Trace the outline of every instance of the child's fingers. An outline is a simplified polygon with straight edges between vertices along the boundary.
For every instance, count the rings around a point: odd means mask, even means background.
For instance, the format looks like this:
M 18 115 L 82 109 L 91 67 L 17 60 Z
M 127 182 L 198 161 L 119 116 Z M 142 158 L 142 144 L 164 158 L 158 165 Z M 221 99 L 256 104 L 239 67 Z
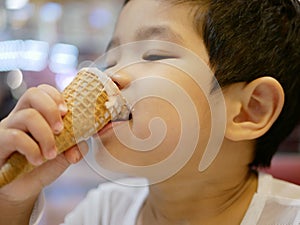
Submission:
M 28 108 L 17 112 L 8 119 L 6 121 L 6 127 L 10 129 L 17 129 L 26 133 L 30 134 L 33 140 L 38 143 L 43 155 L 46 159 L 52 159 L 56 157 L 57 150 L 55 144 L 54 136 L 52 131 L 47 122 L 39 112 L 34 109 Z M 19 148 L 12 150 L 17 150 L 24 154 L 24 150 Z
M 88 151 L 88 144 L 84 141 L 82 142 L 81 142 L 77 145 L 74 146 L 68 150 L 64 152 L 65 157 L 69 163 L 75 164 L 75 163 L 79 162 Z
M 41 85 L 36 88 L 31 88 L 23 95 L 10 115 L 4 120 L 1 123 L 3 129 L 0 130 L 1 133 L 5 133 L 6 139 L 1 138 L 2 144 L 5 140 L 5 146 L 11 146 L 9 147 L 5 147 L 5 152 L 1 152 L 2 158 L 7 157 L 14 151 L 18 151 L 26 156 L 29 161 L 34 164 L 40 164 L 44 158 L 48 159 L 52 159 L 56 157 L 57 151 L 53 133 L 57 134 L 60 133 L 63 128 L 62 115 L 66 113 L 67 109 L 66 109 L 62 95 L 54 88 L 48 85 Z M 13 137 L 17 136 L 15 144 Z M 15 146 L 16 143 L 19 146 Z M 35 147 L 31 146 L 34 144 Z
M 42 90 L 50 96 L 56 103 L 61 113 L 61 115 L 65 115 L 68 110 L 63 98 L 62 94 L 55 88 L 49 85 L 42 84 L 37 87 Z
M 12 150 L 17 150 L 25 156 L 29 162 L 36 166 L 40 165 L 43 161 L 43 159 L 37 143 L 30 137 L 24 132 L 21 131 L 17 129 L 1 129 L 0 132 L 0 141 L 1 145 L 0 156 L 1 163 L 0 165 L 2 166 L 8 156 L 12 154 Z
M 57 104 L 54 99 L 50 95 L 40 88 L 31 88 L 26 91 L 26 92 L 20 99 L 15 108 L 12 113 L 14 113 L 27 108 L 32 108 L 39 112 L 47 121 L 51 127 L 54 133 L 58 134 L 63 128 L 63 124 L 61 116 L 61 112 L 60 112 Z

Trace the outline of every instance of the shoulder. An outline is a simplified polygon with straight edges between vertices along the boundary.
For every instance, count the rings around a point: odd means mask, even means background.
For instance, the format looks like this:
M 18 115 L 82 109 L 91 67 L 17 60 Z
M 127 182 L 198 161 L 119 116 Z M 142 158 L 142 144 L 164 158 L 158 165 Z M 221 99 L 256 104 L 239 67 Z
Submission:
M 115 190 L 128 191 L 134 189 L 142 189 L 149 186 L 147 179 L 143 178 L 137 178 L 133 177 L 135 178 L 126 178 L 114 180 L 112 180 L 108 182 L 103 183 L 98 186 L 98 189 L 105 190 Z
M 100 184 L 96 189 L 92 189 L 87 195 L 85 199 L 66 217 L 64 224 L 100 224 L 104 225 L 113 224 L 131 224 L 134 219 L 137 215 L 141 206 L 148 195 L 148 183 L 146 179 L 140 178 L 128 178 L 124 179 L 121 179 Z
M 92 190 L 88 193 L 87 198 L 102 204 L 107 204 L 111 205 L 118 204 L 122 203 L 122 201 L 126 202 L 133 201 L 141 196 L 145 196 L 148 192 L 148 183 L 146 179 L 140 178 L 124 178 L 126 179 L 121 179 L 103 183 L 98 186 L 98 188 Z
M 250 205 L 242 223 L 242 225 L 248 225 L 257 224 L 261 225 L 270 224 L 300 224 L 300 186 L 281 180 L 274 178 L 270 175 L 265 173 L 259 173 L 257 193 L 254 195 Z
M 299 199 L 300 202 L 300 186 L 289 182 L 278 179 L 275 178 L 268 174 L 263 173 L 259 173 L 259 178 L 258 193 L 264 193 L 275 197 L 279 197 L 291 199 Z

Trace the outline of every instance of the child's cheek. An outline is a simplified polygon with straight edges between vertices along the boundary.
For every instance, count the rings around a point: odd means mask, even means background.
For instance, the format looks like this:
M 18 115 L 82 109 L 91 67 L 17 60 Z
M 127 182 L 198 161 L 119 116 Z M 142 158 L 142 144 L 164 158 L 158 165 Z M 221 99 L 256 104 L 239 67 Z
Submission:
M 134 113 L 133 117 L 132 130 L 133 133 L 137 138 L 145 140 L 145 139 L 152 140 L 147 142 L 152 150 L 159 150 L 158 157 L 162 159 L 170 154 L 177 143 L 180 135 L 181 129 L 181 125 L 180 118 L 176 109 L 173 105 L 166 100 L 156 97 L 149 97 L 144 99 L 143 99 L 136 104 L 134 108 Z

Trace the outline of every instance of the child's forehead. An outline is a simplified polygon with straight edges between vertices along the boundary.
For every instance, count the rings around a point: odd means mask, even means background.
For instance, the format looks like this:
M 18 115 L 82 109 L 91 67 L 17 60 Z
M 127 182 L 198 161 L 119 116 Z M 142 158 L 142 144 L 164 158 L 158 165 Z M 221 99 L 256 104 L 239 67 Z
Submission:
M 184 40 L 183 36 L 175 30 L 170 26 L 166 25 L 151 25 L 149 26 L 143 26 L 139 28 L 136 29 L 133 35 L 134 39 L 134 41 L 151 40 L 158 40 L 167 41 L 183 45 L 185 41 Z M 120 37 L 116 36 L 117 37 L 112 38 L 108 46 L 108 50 L 116 47 L 120 45 L 121 43 Z
M 138 40 L 143 39 L 148 39 L 148 37 L 161 37 L 176 40 L 182 39 L 180 33 L 185 30 L 182 28 L 193 27 L 193 18 L 190 14 L 185 5 L 179 5 L 175 6 L 168 3 L 170 1 L 152 0 L 131 0 L 123 9 L 118 20 L 117 27 L 116 31 L 120 30 L 119 35 L 124 35 L 131 34 L 134 30 L 134 33 L 137 37 Z
M 145 18 L 154 16 L 167 17 L 168 17 L 174 13 L 176 14 L 180 13 L 180 11 L 187 13 L 185 14 L 190 14 L 190 10 L 185 10 L 188 8 L 193 7 L 189 4 L 175 4 L 175 1 L 169 0 L 130 0 L 123 8 L 121 14 L 130 14 L 132 18 L 138 19 L 141 16 L 145 17 Z M 145 21 L 140 21 L 143 22 Z
M 194 15 L 191 11 L 191 5 L 183 4 L 171 5 L 168 0 L 164 1 L 160 0 L 131 0 L 123 9 L 117 22 L 115 30 L 108 48 L 107 50 L 112 49 L 118 46 L 133 42 L 148 40 L 157 40 L 175 43 L 195 52 L 207 61 L 208 56 L 204 46 L 202 34 L 195 30 Z

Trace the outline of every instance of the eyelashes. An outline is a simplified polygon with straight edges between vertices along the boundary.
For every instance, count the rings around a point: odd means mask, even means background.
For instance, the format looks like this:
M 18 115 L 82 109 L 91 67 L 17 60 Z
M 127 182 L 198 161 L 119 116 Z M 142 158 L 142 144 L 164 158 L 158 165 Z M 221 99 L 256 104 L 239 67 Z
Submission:
M 104 71 L 109 69 L 115 66 L 117 64 L 115 63 L 116 64 L 112 64 L 101 66 L 99 69 L 102 71 Z
M 164 52 L 162 53 L 147 53 L 142 56 L 142 60 L 152 62 L 169 59 L 176 59 L 180 57 L 170 54 L 168 54 Z M 118 62 L 110 58 L 111 59 L 108 59 L 101 65 L 99 69 L 103 71 L 107 70 L 117 65 L 118 63 Z
M 163 55 L 155 54 L 151 54 L 149 55 L 143 56 L 143 60 L 150 61 L 157 61 L 167 59 L 172 59 L 177 58 L 177 57 L 169 55 Z
M 101 65 L 99 67 L 100 70 L 103 71 L 107 70 L 117 65 L 117 62 L 115 61 L 111 62 L 107 62 L 101 63 Z

